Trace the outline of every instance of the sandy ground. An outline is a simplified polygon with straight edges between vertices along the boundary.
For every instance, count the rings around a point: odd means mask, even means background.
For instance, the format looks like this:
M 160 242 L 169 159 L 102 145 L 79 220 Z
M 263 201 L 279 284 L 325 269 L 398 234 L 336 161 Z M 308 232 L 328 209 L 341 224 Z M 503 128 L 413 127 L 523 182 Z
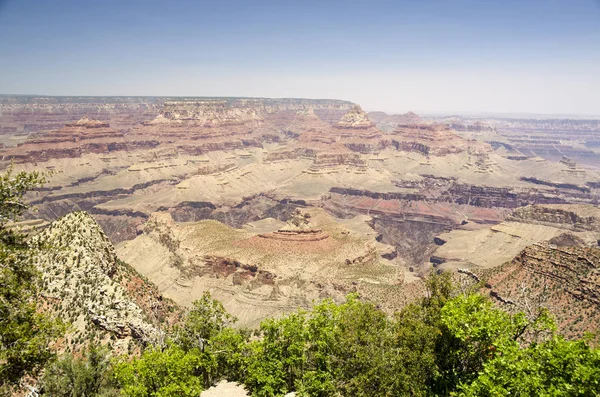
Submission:
M 247 391 L 240 385 L 234 382 L 222 381 L 215 386 L 209 388 L 201 393 L 201 397 L 248 397 L 249 395 Z
M 206 390 L 201 393 L 200 397 L 249 397 L 250 395 L 243 387 L 237 383 L 223 380 L 216 385 Z M 295 397 L 295 392 L 292 392 L 285 395 L 285 397 Z

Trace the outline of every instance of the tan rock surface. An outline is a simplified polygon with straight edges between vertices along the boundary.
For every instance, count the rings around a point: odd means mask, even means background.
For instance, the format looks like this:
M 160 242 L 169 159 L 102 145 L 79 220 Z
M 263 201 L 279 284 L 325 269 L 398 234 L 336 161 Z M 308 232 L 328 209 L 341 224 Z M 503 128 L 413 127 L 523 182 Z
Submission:
M 537 205 L 517 209 L 509 217 L 510 221 L 506 221 L 488 228 L 477 230 L 455 230 L 438 236 L 441 241 L 445 241 L 435 252 L 435 256 L 444 260 L 441 268 L 492 268 L 511 260 L 528 246 L 562 236 L 567 230 L 575 238 L 588 245 L 595 245 L 600 235 L 600 212 L 597 207 L 589 205 Z
M 329 297 L 339 300 L 352 290 L 356 290 L 386 305 L 387 294 L 399 289 L 403 280 L 403 271 L 391 261 L 382 258 L 380 254 L 389 251 L 389 247 L 355 233 L 340 225 L 322 210 L 311 209 L 301 214 L 309 214 L 311 227 L 303 228 L 292 225 L 270 234 L 287 233 L 285 238 L 269 237 L 239 229 L 234 229 L 215 221 L 177 224 L 166 214 L 155 214 L 145 226 L 144 233 L 132 241 L 118 245 L 118 255 L 158 285 L 160 291 L 177 302 L 186 305 L 197 299 L 207 290 L 224 303 L 227 309 L 240 318 L 241 325 L 255 325 L 263 318 L 310 305 L 313 301 Z M 304 233 L 314 231 L 325 238 L 303 238 Z M 294 233 L 301 238 L 288 238 Z

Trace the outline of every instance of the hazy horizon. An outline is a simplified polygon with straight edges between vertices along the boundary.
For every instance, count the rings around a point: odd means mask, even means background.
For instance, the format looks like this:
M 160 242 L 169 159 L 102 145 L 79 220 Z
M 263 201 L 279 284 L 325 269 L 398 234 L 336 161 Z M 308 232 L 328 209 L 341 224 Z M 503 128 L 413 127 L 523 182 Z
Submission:
M 183 96 L 327 98 L 347 100 L 360 104 L 365 110 L 380 110 L 388 113 L 465 114 L 599 115 L 600 97 L 600 2 L 592 0 L 558 1 L 475 1 L 471 0 L 302 2 L 251 1 L 194 2 L 128 1 L 87 2 L 60 0 L 49 2 L 0 0 L 0 68 L 0 93 L 69 96 Z
M 517 118 L 540 119 L 561 119 L 565 118 L 578 119 L 600 119 L 600 112 L 595 114 L 544 113 L 510 112 L 475 112 L 466 110 L 444 111 L 439 112 L 435 111 L 408 109 L 404 109 L 396 111 L 384 111 L 380 109 L 372 109 L 363 107 L 360 103 L 356 103 L 367 112 L 383 112 L 389 115 L 399 115 L 411 112 L 423 117 L 429 118 L 459 116 L 477 118 Z M 192 95 L 188 96 L 158 95 L 53 95 L 49 95 L 37 93 L 31 94 L 12 94 L 0 93 L 0 97 L 4 96 L 11 97 L 68 98 L 70 97 L 79 98 L 161 98 L 201 99 L 230 98 L 263 99 L 291 99 L 314 100 L 335 100 L 348 101 L 342 98 L 310 98 L 288 97 L 259 97 L 237 96 L 196 96 Z

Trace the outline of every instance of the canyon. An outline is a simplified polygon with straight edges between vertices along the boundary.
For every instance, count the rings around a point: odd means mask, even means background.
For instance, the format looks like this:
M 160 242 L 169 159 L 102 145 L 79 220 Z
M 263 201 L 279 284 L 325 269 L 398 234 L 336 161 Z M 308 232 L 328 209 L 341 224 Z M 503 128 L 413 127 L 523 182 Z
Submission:
M 158 286 L 158 294 L 186 306 L 208 290 L 246 325 L 253 326 L 264 318 L 308 306 L 327 297 L 340 301 L 347 293 L 356 292 L 391 312 L 424 293 L 423 277 L 431 271 L 465 271 L 490 280 L 494 293 L 504 296 L 514 288 L 507 280 L 530 280 L 520 268 L 542 256 L 552 256 L 561 242 L 576 241 L 575 247 L 560 248 L 576 274 L 568 280 L 586 280 L 578 257 L 586 257 L 597 268 L 599 232 L 597 210 L 600 176 L 596 141 L 600 138 L 599 121 L 571 120 L 478 119 L 462 117 L 430 118 L 412 113 L 397 115 L 365 111 L 357 104 L 340 100 L 239 98 L 91 97 L 0 97 L 0 131 L 3 166 L 27 171 L 40 170 L 48 172 L 48 184 L 26 197 L 37 209 L 27 214 L 28 224 L 43 226 L 75 211 L 86 211 L 105 233 L 117 256 Z M 574 327 L 574 336 L 588 328 L 572 325 L 575 320 L 561 317 L 561 327 Z M 563 307 L 566 301 L 552 298 L 552 306 Z M 124 324 L 133 320 L 121 318 L 113 320 Z

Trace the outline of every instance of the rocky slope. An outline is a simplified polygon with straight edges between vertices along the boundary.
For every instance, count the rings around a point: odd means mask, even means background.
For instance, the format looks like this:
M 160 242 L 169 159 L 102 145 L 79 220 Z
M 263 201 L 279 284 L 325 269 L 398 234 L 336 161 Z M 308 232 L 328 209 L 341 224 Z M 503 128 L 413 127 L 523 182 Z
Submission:
M 403 300 L 402 285 L 414 280 L 393 264 L 392 248 L 376 241 L 363 218 L 348 222 L 337 222 L 320 209 L 310 209 L 303 211 L 294 211 L 287 223 L 271 219 L 250 223 L 242 229 L 234 229 L 215 221 L 178 224 L 167 214 L 157 212 L 145 225 L 142 234 L 132 241 L 121 243 L 118 247 L 118 256 L 132 264 L 159 286 L 160 291 L 177 302 L 186 305 L 200 297 L 203 291 L 208 290 L 225 305 L 228 310 L 239 317 L 242 325 L 256 325 L 264 318 L 311 305 L 313 301 L 329 298 L 341 301 L 348 292 L 357 291 L 388 308 L 397 307 Z
M 83 212 L 77 212 L 68 215 L 54 222 L 31 239 L 32 246 L 38 247 L 33 259 L 42 274 L 41 294 L 45 309 L 53 313 L 71 326 L 61 344 L 66 348 L 75 349 L 94 337 L 113 345 L 117 351 L 126 351 L 132 339 L 144 343 L 157 340 L 160 336 L 160 324 L 176 311 L 177 307 L 157 293 L 154 287 L 142 278 L 134 270 L 118 260 L 114 247 L 91 216 Z
M 457 230 L 437 236 L 435 241 L 439 246 L 430 259 L 437 268 L 457 270 L 466 283 L 484 282 L 483 292 L 490 295 L 498 305 L 511 312 L 523 311 L 532 319 L 537 316 L 539 307 L 548 309 L 555 318 L 560 332 L 569 337 L 583 337 L 585 333 L 597 331 L 600 302 L 600 249 L 598 243 L 600 236 L 600 211 L 595 205 L 533 205 L 514 210 L 505 221 L 488 229 L 472 230 Z
M 458 229 L 438 235 L 435 242 L 439 246 L 432 255 L 430 259 L 432 263 L 443 269 L 468 268 L 472 269 L 493 268 L 513 259 L 526 247 L 546 241 L 565 242 L 571 241 L 578 245 L 596 246 L 600 235 L 600 210 L 594 205 L 532 205 L 516 209 L 510 213 L 504 222 L 489 227 L 475 230 L 463 229 Z
M 525 247 L 512 261 L 494 269 L 481 273 L 486 281 L 486 288 L 494 299 L 502 306 L 511 311 L 521 310 L 534 316 L 536 308 L 545 307 L 554 315 L 560 331 L 569 337 L 580 338 L 587 332 L 597 332 L 600 319 L 600 249 L 593 247 L 566 245 L 558 245 L 546 242 Z

